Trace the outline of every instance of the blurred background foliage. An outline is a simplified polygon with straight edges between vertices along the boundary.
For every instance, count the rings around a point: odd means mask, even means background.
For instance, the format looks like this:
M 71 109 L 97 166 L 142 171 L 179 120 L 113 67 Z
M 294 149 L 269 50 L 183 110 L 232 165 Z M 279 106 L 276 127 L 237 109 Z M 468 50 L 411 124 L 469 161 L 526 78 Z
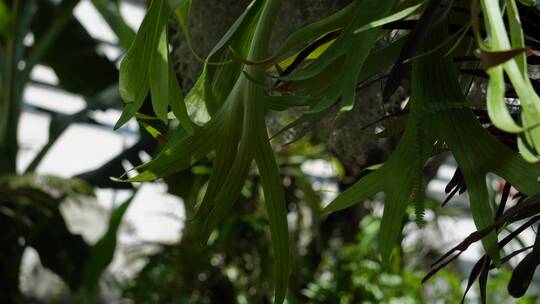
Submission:
M 189 225 L 193 207 L 201 200 L 207 183 L 213 158 L 204 159 L 191 168 L 164 178 L 170 193 L 182 199 L 187 222 L 177 243 L 169 244 L 142 244 L 129 249 L 128 260 L 144 260 L 143 266 L 133 266 L 138 272 L 128 280 L 118 279 L 107 269 L 117 250 L 117 235 L 123 215 L 137 191 L 130 183 L 113 183 L 109 177 L 119 177 L 125 170 L 124 161 L 136 166 L 141 163 L 141 150 L 151 155 L 160 144 L 142 128 L 135 144 L 96 168 L 69 178 L 38 175 L 36 169 L 60 136 L 73 124 L 101 125 L 93 117 L 93 112 L 122 108 L 117 86 L 118 74 L 117 63 L 97 51 L 101 42 L 92 37 L 72 13 L 77 0 L 0 0 L 0 252 L 0 303 L 271 303 L 273 292 L 268 222 L 259 203 L 261 188 L 257 173 L 251 171 L 236 206 L 212 234 L 208 245 L 203 248 L 194 237 L 195 225 Z M 449 267 L 427 283 L 421 283 L 432 263 L 446 247 L 441 244 L 423 243 L 450 232 L 436 230 L 438 220 L 446 218 L 471 217 L 466 210 L 455 208 L 450 210 L 442 209 L 436 198 L 428 198 L 426 204 L 430 216 L 425 238 L 410 220 L 414 218 L 414 210 L 408 210 L 401 239 L 413 238 L 414 242 L 403 242 L 392 254 L 394 258 L 391 267 L 384 267 L 379 257 L 375 240 L 379 227 L 383 197 L 376 197 L 366 203 L 326 216 L 320 215 L 324 203 L 367 173 L 365 168 L 381 163 L 395 146 L 395 138 L 380 139 L 365 135 L 373 130 L 363 127 L 382 115 L 378 101 L 381 89 L 374 86 L 360 98 L 369 105 L 366 111 L 353 110 L 336 121 L 324 120 L 304 138 L 280 149 L 278 159 L 286 197 L 292 248 L 293 272 L 289 285 L 287 303 L 456 303 L 462 297 L 471 265 Z M 73 114 L 64 114 L 37 107 L 33 109 L 50 115 L 48 141 L 26 168 L 17 169 L 19 118 L 24 107 L 23 90 L 31 80 L 29 76 L 36 63 L 47 66 L 56 72 L 61 90 L 82 96 L 86 102 L 84 110 Z M 96 242 L 89 242 L 68 227 L 61 205 L 69 203 L 86 204 L 93 203 L 94 189 L 132 189 L 131 197 L 107 215 L 108 228 Z M 205 55 L 246 6 L 249 1 L 194 1 L 191 17 L 193 39 L 197 52 Z M 282 37 L 345 6 L 349 2 L 328 0 L 304 1 L 286 1 L 275 36 Z M 21 262 L 24 251 L 30 247 L 36 251 L 43 266 L 61 278 L 64 287 L 48 286 L 53 290 L 48 297 L 36 298 L 20 292 Z M 119 10 L 120 1 L 92 0 L 93 4 L 119 36 L 119 46 L 125 51 L 135 32 L 124 22 Z M 172 44 L 176 70 L 185 90 L 192 86 L 198 74 L 200 62 L 192 58 L 188 47 L 173 35 Z M 505 290 L 512 270 L 508 266 L 494 273 L 488 285 L 489 303 L 514 303 Z M 314 166 L 317 160 L 333 167 L 331 176 L 306 173 L 305 164 Z M 538 303 L 537 290 L 520 299 L 518 303 Z M 270 118 L 269 125 L 277 130 L 284 124 L 282 116 Z M 433 162 L 430 168 L 433 177 L 445 158 Z M 140 113 L 152 115 L 151 105 L 146 101 Z M 299 128 L 289 135 L 295 138 L 308 131 Z M 164 135 L 169 131 L 165 125 L 156 125 Z M 473 300 L 478 298 L 478 291 L 468 294 Z M 32 35 L 33 43 L 24 42 L 28 34 Z M 171 22 L 171 33 L 177 27 Z M 400 90 L 407 92 L 406 83 Z

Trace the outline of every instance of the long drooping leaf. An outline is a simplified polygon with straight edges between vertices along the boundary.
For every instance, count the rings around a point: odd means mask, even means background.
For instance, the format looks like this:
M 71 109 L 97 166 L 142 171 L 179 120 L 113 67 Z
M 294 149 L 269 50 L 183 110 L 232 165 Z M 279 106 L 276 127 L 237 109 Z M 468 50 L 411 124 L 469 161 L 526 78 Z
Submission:
M 214 115 L 217 111 L 225 102 L 243 68 L 243 64 L 233 60 L 231 55 L 226 53 L 229 47 L 233 48 L 242 56 L 247 56 L 256 24 L 258 14 L 260 14 L 263 2 L 259 1 L 254 1 L 233 24 L 220 40 L 210 52 L 204 65 L 201 74 L 192 90 L 188 94 L 185 101 L 191 117 L 198 123 L 207 122 L 209 115 Z M 225 55 L 226 64 L 219 66 L 210 63 L 223 59 Z
M 164 122 L 167 122 L 168 118 L 169 97 L 169 88 L 170 84 L 169 77 L 169 73 L 170 69 L 168 61 L 169 57 L 167 44 L 168 44 L 166 32 L 167 32 L 166 27 L 163 27 L 160 31 L 159 37 L 157 41 L 157 49 L 153 52 L 150 63 L 149 74 L 149 81 L 150 91 L 152 98 L 152 105 L 154 112 L 158 118 Z
M 333 79 L 336 69 L 342 68 L 343 62 L 340 60 L 330 65 L 318 75 L 309 79 L 295 80 L 284 83 L 287 91 L 297 91 L 306 104 L 301 105 L 311 105 L 320 100 L 317 96 L 313 97 L 312 94 L 326 89 Z M 358 76 L 357 83 L 362 83 L 375 75 L 380 71 L 388 68 L 396 59 L 405 40 L 402 38 L 380 49 L 373 50 L 366 59 L 365 63 L 362 68 Z M 288 124 L 271 137 L 274 138 L 297 126 L 306 125 L 306 130 L 314 126 L 326 116 L 330 112 L 331 108 L 327 108 L 318 112 L 307 112 L 297 119 Z
M 266 105 L 264 88 L 257 84 L 264 82 L 264 66 L 243 67 L 237 63 L 225 63 L 219 72 L 208 60 L 203 69 L 203 74 L 192 91 L 196 90 L 197 97 L 205 102 L 212 117 L 201 127 L 193 125 L 193 135 L 187 135 L 183 129 L 177 130 L 162 151 L 149 163 L 135 168 L 141 173 L 124 181 L 145 181 L 163 177 L 187 168 L 213 151 L 216 155 L 206 193 L 201 203 L 196 208 L 195 219 L 202 224 L 198 237 L 202 243 L 206 243 L 209 236 L 238 200 L 253 161 L 257 163 L 262 181 L 274 252 L 275 302 L 280 303 L 284 301 L 290 269 L 285 201 L 278 170 L 266 133 L 265 116 Z M 280 1 L 255 1 L 231 28 L 210 54 L 209 60 L 224 52 L 226 43 L 238 45 L 240 50 L 246 50 L 248 59 L 261 59 L 266 55 L 272 26 Z M 217 104 L 215 98 L 210 104 L 207 98 L 214 98 L 219 92 L 224 100 Z M 185 99 L 189 99 L 193 96 L 191 92 Z
M 441 2 L 441 0 L 431 0 L 424 10 L 419 20 L 411 32 L 407 39 L 394 66 L 393 66 L 383 92 L 383 101 L 389 100 L 389 99 L 399 87 L 410 65 L 406 60 L 416 55 L 420 47 L 422 42 L 426 37 L 430 31 L 432 25 L 436 20 L 437 13 Z
M 400 20 L 405 18 L 411 15 L 417 11 L 426 3 L 422 2 L 411 6 L 399 11 L 392 14 L 387 17 L 374 21 L 362 26 L 354 31 L 355 34 L 371 29 L 382 26 L 386 24 Z
M 168 96 L 170 99 L 170 103 L 172 111 L 174 115 L 178 120 L 183 129 L 187 131 L 189 134 L 193 134 L 193 124 L 188 114 L 186 105 L 184 101 L 183 93 L 181 89 L 173 69 L 171 65 L 167 67 L 168 69 L 168 82 L 169 80 L 168 89 Z
M 308 95 L 313 99 L 308 112 L 282 129 L 279 134 L 297 125 L 304 124 L 312 125 L 326 115 L 334 104 L 341 100 L 341 110 L 347 111 L 353 108 L 356 97 L 356 88 L 360 74 L 366 62 L 368 57 L 378 38 L 379 30 L 375 28 L 357 34 L 353 32 L 359 27 L 367 23 L 387 16 L 397 1 L 381 1 L 356 1 L 350 5 L 352 12 L 351 16 L 344 14 L 339 18 L 347 21 L 337 39 L 320 47 L 324 47 L 324 52 L 303 69 L 298 70 L 289 75 L 279 78 L 285 82 L 290 82 L 303 89 L 302 95 Z
M 273 54 L 270 58 L 260 61 L 260 63 L 269 63 L 286 54 L 298 48 L 298 46 L 308 41 L 313 40 L 327 33 L 343 28 L 350 22 L 352 17 L 354 16 L 355 4 L 350 4 L 334 14 L 314 23 L 308 25 L 298 30 L 289 36 Z
M 312 107 L 311 112 L 318 112 L 327 109 L 341 99 L 343 110 L 349 110 L 353 107 L 356 95 L 355 90 L 357 82 L 358 76 L 369 53 L 373 47 L 378 37 L 378 29 L 373 29 L 354 35 L 354 31 L 359 27 L 371 21 L 386 17 L 394 5 L 396 1 L 383 1 L 385 2 L 367 0 L 369 1 L 358 1 L 354 2 L 354 14 L 351 20 L 343 30 L 340 36 L 330 47 L 325 53 L 304 69 L 298 71 L 289 76 L 283 78 L 286 80 L 296 80 L 312 78 L 321 73 L 324 69 L 342 57 L 343 63 L 342 68 L 337 70 L 328 88 L 324 90 L 323 94 L 319 96 L 319 101 Z
M 387 162 L 378 170 L 368 175 L 343 193 L 326 208 L 327 212 L 346 208 L 378 192 L 382 191 L 386 193 L 385 209 L 380 233 L 379 244 L 383 259 L 387 260 L 401 230 L 401 220 L 414 192 L 414 176 L 421 176 L 422 172 L 416 164 L 428 157 L 435 139 L 446 142 L 461 168 L 469 194 L 471 210 L 476 224 L 478 228 L 488 227 L 493 221 L 493 212 L 489 203 L 485 178 L 488 172 L 493 172 L 503 177 L 519 190 L 530 195 L 540 192 L 540 185 L 535 181 L 540 172 L 540 168 L 526 164 L 518 154 L 514 152 L 491 136 L 476 119 L 461 91 L 451 59 L 443 56 L 444 49 L 416 60 L 413 64 L 412 92 L 409 118 L 405 132 L 398 146 Z M 495 234 L 491 233 L 483 239 L 484 247 L 494 261 L 498 262 L 498 250 Z M 444 31 L 434 31 L 424 48 L 436 47 L 445 36 Z M 421 153 L 429 153 L 422 158 Z M 438 34 L 438 40 L 432 36 Z M 431 130 L 436 133 L 430 135 Z
M 165 122 L 167 121 L 166 114 L 162 109 L 168 107 L 167 93 L 168 91 L 168 56 L 165 29 L 168 20 L 169 12 L 169 8 L 166 0 L 156 0 L 151 3 L 149 9 L 133 42 L 121 64 L 120 69 L 119 88 L 121 97 L 125 101 L 126 105 L 115 127 L 119 127 L 126 123 L 140 109 L 150 90 L 152 95 L 152 103 L 154 110 L 158 112 L 156 115 Z
M 514 133 L 525 132 L 518 139 L 518 147 L 524 158 L 531 162 L 539 162 L 538 152 L 540 149 L 540 98 L 535 91 L 528 74 L 525 53 L 521 53 L 499 65 L 485 68 L 490 78 L 488 86 L 488 97 L 487 102 L 489 115 L 495 125 L 505 131 Z M 477 41 L 482 48 L 492 52 L 508 52 L 512 49 L 525 49 L 524 37 L 515 0 L 506 1 L 508 18 L 510 30 L 510 38 L 508 36 L 501 10 L 498 2 L 486 1 L 481 1 L 483 11 L 486 16 L 486 29 L 489 36 L 489 44 Z M 506 72 L 521 102 L 521 127 L 516 123 L 507 109 L 504 97 L 504 76 Z

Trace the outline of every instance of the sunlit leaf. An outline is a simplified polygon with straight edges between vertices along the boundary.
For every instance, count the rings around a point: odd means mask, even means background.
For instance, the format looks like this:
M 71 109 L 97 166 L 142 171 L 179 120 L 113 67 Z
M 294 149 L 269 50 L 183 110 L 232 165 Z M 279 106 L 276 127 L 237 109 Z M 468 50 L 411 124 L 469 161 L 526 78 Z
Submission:
M 142 105 L 150 89 L 150 80 L 153 84 L 154 90 L 154 94 L 159 94 L 156 90 L 157 80 L 150 76 L 154 76 L 163 65 L 156 65 L 155 60 L 163 57 L 164 48 L 162 41 L 169 11 L 167 3 L 163 0 L 154 0 L 151 4 L 134 41 L 122 62 L 120 68 L 119 86 L 120 94 L 126 105 L 116 125 L 117 128 L 126 123 L 139 109 Z M 155 105 L 153 100 L 154 107 L 160 109 L 164 108 L 158 100 L 163 101 L 163 97 L 157 96 Z M 161 113 L 156 113 L 162 119 L 164 119 L 163 110 L 157 110 Z M 168 75 L 168 69 L 165 69 L 165 75 Z M 156 52 L 163 55 L 156 57 Z M 157 48 L 162 48 L 159 52 Z M 166 56 L 163 60 L 167 61 Z
M 420 9 L 426 3 L 422 2 L 411 6 L 394 13 L 384 18 L 374 21 L 362 26 L 354 31 L 355 34 L 371 29 L 378 27 L 380 27 L 384 25 L 398 20 L 403 19 L 411 15 Z
M 165 123 L 167 123 L 168 119 L 167 115 L 168 113 L 169 99 L 169 87 L 170 83 L 169 78 L 169 69 L 168 56 L 169 58 L 167 43 L 166 30 L 165 27 L 160 30 L 161 33 L 157 42 L 157 47 L 150 62 L 149 75 L 150 92 L 152 97 L 152 107 L 157 117 Z

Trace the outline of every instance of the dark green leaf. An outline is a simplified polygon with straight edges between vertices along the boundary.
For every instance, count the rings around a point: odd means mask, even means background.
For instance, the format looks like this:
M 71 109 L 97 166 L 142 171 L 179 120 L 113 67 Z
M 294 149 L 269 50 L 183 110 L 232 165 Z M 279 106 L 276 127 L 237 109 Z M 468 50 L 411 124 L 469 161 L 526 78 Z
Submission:
M 90 297 L 94 297 L 97 290 L 99 279 L 103 272 L 112 261 L 117 243 L 117 233 L 124 215 L 135 196 L 135 192 L 129 199 L 124 202 L 113 211 L 109 219 L 109 225 L 106 232 L 91 249 L 90 252 L 89 259 L 86 261 L 82 270 L 83 276 L 83 286 L 86 292 Z

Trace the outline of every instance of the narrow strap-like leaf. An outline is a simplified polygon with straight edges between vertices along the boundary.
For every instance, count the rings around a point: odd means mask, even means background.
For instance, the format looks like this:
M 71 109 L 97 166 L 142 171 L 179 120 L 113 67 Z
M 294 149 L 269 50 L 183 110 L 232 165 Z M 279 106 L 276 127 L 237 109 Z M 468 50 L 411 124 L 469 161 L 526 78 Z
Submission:
M 167 32 L 166 27 L 163 27 L 160 33 L 156 51 L 154 52 L 150 63 L 149 73 L 149 79 L 151 98 L 153 110 L 157 117 L 166 124 L 168 123 L 168 119 L 169 95 L 170 90 L 169 87 L 170 82 L 169 79 L 169 68 L 170 70 L 168 59 Z
M 419 3 L 403 9 L 388 16 L 369 23 L 362 26 L 354 31 L 355 34 L 374 28 L 383 26 L 383 25 L 403 19 L 411 15 L 417 11 L 423 6 L 424 6 L 425 2 L 421 2 Z
M 264 192 L 264 200 L 266 212 L 269 220 L 274 258 L 275 303 L 282 303 L 287 289 L 290 272 L 289 249 L 289 241 L 287 219 L 287 212 L 284 192 L 282 187 L 280 174 L 270 145 L 266 135 L 266 130 L 260 130 L 257 143 L 255 145 L 255 159 L 261 175 L 261 181 Z

